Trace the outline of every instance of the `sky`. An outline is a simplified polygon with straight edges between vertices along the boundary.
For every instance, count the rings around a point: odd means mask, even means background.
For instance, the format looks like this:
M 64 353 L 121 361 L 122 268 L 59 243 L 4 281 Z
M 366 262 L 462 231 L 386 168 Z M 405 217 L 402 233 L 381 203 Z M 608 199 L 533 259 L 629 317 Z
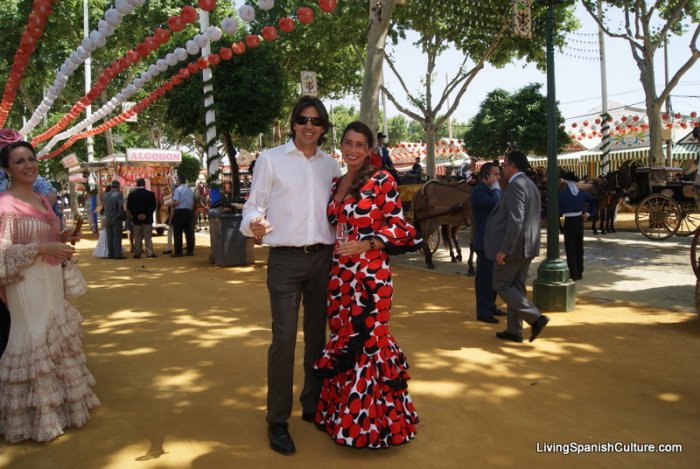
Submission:
M 582 119 L 594 109 L 600 109 L 602 103 L 601 80 L 601 67 L 597 52 L 598 26 L 580 4 L 576 11 L 583 28 L 570 35 L 570 46 L 562 53 L 555 49 L 556 97 L 560 104 L 560 110 L 568 122 Z M 466 122 L 478 112 L 480 105 L 490 91 L 499 88 L 512 92 L 530 83 L 538 82 L 543 84 L 542 93 L 546 94 L 546 74 L 523 62 L 519 62 L 499 69 L 487 65 L 474 80 L 462 98 L 453 118 L 457 122 Z M 611 109 L 615 103 L 644 107 L 644 95 L 639 78 L 639 71 L 632 57 L 628 43 L 621 39 L 612 39 L 606 36 L 605 41 L 608 105 Z M 393 47 L 388 47 L 389 51 L 395 55 L 397 67 L 409 89 L 415 93 L 420 91 L 421 70 L 425 70 L 427 61 L 408 40 Z M 672 93 L 672 103 L 674 112 L 688 113 L 692 111 L 700 112 L 700 61 L 687 72 Z M 442 93 L 447 76 L 453 77 L 462 59 L 461 54 L 451 49 L 441 56 L 437 64 L 436 82 L 433 93 Z M 674 37 L 668 44 L 670 77 L 690 55 L 689 45 L 691 34 L 687 33 L 682 37 Z M 407 102 L 398 82 L 389 68 L 385 65 L 385 84 L 393 93 L 401 95 L 400 102 Z M 657 84 L 664 85 L 664 51 L 659 51 L 656 56 Z M 391 117 L 400 114 L 387 99 L 387 115 Z M 349 98 L 340 102 L 359 106 L 359 99 Z

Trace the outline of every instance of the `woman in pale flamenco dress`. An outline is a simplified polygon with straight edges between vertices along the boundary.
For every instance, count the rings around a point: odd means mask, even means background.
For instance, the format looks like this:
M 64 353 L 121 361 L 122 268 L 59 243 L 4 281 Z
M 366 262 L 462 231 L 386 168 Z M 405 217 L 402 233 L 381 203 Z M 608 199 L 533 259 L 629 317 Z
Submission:
M 98 241 L 92 255 L 99 258 L 108 258 L 108 253 L 107 238 L 106 229 L 104 223 L 104 216 L 105 215 L 101 214 L 100 219 L 101 226 L 99 232 Z M 108 185 L 105 189 L 105 195 L 112 187 Z M 104 211 L 100 208 L 100 212 Z M 104 201 L 104 194 L 103 199 Z
M 11 177 L 11 188 L 0 196 L 0 293 L 4 298 L 11 315 L 11 328 L 7 347 L 0 360 L 0 433 L 8 442 L 15 443 L 27 440 L 50 441 L 62 434 L 65 428 L 85 425 L 90 409 L 100 403 L 90 387 L 96 383 L 86 366 L 81 343 L 81 315 L 64 297 L 62 263 L 70 260 L 75 249 L 66 242 L 75 240 L 69 231 L 60 232 L 60 222 L 46 199 L 32 191 L 32 183 L 38 174 L 38 163 L 33 147 L 25 141 L 15 141 L 0 149 L 0 164 Z

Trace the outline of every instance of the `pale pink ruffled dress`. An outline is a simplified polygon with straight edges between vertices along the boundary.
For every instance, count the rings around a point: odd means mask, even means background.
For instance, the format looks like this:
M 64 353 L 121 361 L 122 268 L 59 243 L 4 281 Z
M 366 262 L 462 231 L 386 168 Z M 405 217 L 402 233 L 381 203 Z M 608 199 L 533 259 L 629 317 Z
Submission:
M 26 440 L 49 441 L 62 434 L 65 428 L 73 426 L 80 427 L 86 423 L 91 408 L 100 404 L 91 388 L 96 382 L 86 366 L 81 343 L 81 314 L 64 298 L 61 262 L 51 256 L 38 256 L 38 242 L 59 240 L 60 221 L 44 198 L 45 213 L 4 192 L 0 197 L 0 282 L 11 317 L 11 328 L 7 347 L 0 361 L 0 432 L 8 442 L 14 443 Z

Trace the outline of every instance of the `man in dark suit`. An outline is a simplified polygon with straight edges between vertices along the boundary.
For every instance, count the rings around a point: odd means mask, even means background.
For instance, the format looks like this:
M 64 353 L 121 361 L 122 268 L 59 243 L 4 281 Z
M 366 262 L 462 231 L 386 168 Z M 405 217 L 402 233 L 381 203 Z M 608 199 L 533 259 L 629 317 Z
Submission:
M 541 232 L 540 223 L 541 200 L 537 187 L 524 173 L 529 165 L 527 158 L 522 152 L 515 150 L 506 154 L 504 161 L 504 177 L 508 182 L 501 199 L 487 220 L 484 244 L 486 255 L 495 262 L 493 283 L 494 289 L 507 305 L 507 327 L 505 331 L 495 333 L 498 338 L 522 343 L 523 320 L 531 325 L 530 341 L 534 341 L 549 321 L 548 317 L 543 315 L 535 305 L 527 299 L 526 286 L 528 271 L 533 258 L 539 254 Z
M 136 180 L 137 188 L 131 191 L 127 199 L 127 209 L 132 218 L 134 237 L 134 258 L 140 258 L 142 253 L 142 240 L 144 245 L 148 259 L 157 257 L 153 250 L 152 236 L 153 214 L 157 207 L 156 200 L 154 193 L 145 188 L 145 179 L 141 178 Z
M 123 195 L 120 188 L 121 186 L 119 181 L 115 180 L 111 182 L 111 190 L 105 194 L 103 201 L 104 213 L 104 223 L 107 235 L 108 251 L 108 259 L 125 259 L 122 253 L 122 238 L 123 220 L 125 219 L 124 202 Z
M 482 165 L 479 172 L 480 182 L 474 188 L 471 195 L 471 203 L 474 225 L 474 236 L 472 242 L 472 247 L 477 255 L 477 267 L 475 281 L 476 311 L 477 320 L 489 323 L 498 323 L 499 321 L 494 315 L 502 314 L 496 306 L 495 301 L 496 294 L 493 289 L 493 276 L 494 262 L 486 257 L 484 250 L 484 235 L 487 219 L 499 201 L 501 192 L 499 184 L 500 176 L 499 167 L 490 162 Z

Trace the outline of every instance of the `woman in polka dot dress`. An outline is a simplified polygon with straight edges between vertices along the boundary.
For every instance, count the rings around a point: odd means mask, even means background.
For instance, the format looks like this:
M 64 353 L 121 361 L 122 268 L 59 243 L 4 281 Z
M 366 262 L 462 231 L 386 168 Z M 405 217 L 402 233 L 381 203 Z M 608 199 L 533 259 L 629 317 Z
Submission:
M 328 312 L 331 337 L 314 367 L 323 378 L 323 386 L 314 419 L 318 427 L 331 435 L 338 444 L 359 448 L 383 448 L 408 442 L 415 437 L 418 416 L 407 390 L 408 364 L 405 356 L 388 330 L 393 288 L 388 255 L 417 250 L 422 242 L 413 227 L 405 221 L 395 180 L 391 175 L 370 163 L 370 149 L 373 145 L 373 132 L 362 122 L 353 122 L 345 129 L 341 142 L 341 149 L 348 172 L 333 184 L 333 195 L 328 208 L 329 219 L 339 233 L 347 231 L 347 242 L 340 236 L 334 254 L 328 289 Z

